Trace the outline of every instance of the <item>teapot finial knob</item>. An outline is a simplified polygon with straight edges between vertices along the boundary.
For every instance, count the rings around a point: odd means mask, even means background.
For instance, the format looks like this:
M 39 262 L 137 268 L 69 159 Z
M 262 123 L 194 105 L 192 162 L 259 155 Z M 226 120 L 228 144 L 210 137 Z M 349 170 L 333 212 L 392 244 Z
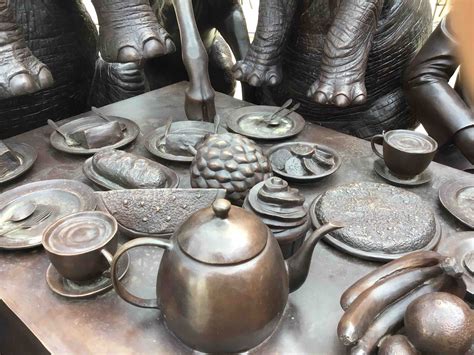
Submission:
M 231 208 L 231 204 L 228 200 L 224 199 L 218 199 L 212 204 L 212 208 L 213 210 L 215 215 L 220 218 L 223 219 L 227 218 L 230 210 Z

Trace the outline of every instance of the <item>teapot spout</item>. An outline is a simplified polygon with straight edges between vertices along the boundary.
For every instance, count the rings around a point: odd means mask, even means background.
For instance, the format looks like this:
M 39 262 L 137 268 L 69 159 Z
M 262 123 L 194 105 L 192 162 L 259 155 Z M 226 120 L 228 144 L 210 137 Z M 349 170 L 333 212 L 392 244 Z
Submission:
M 293 256 L 286 260 L 286 265 L 289 278 L 289 286 L 290 292 L 297 290 L 305 281 L 308 275 L 310 265 L 314 249 L 317 244 L 326 234 L 344 227 L 340 224 L 336 223 L 327 223 L 312 233 L 310 237 L 306 239 L 303 244 Z

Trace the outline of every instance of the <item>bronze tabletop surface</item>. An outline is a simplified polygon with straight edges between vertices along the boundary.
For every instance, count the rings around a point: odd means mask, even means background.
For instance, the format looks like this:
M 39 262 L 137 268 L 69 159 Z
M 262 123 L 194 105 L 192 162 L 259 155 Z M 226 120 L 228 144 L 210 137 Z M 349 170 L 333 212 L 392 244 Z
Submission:
M 123 301 L 112 291 L 92 299 L 80 300 L 69 300 L 53 294 L 47 286 L 45 275 L 49 262 L 44 249 L 38 248 L 33 250 L 12 252 L 0 251 L 0 298 L 39 340 L 48 351 L 55 353 L 156 353 L 191 353 L 190 349 L 181 344 L 165 327 L 159 311 L 135 307 Z M 299 290 L 291 294 L 281 322 L 272 336 L 249 353 L 282 353 L 342 354 L 345 350 L 336 337 L 337 324 L 343 312 L 339 305 L 339 297 L 347 287 L 379 264 L 350 257 L 321 242 L 315 250 L 308 279 Z M 305 129 L 294 140 L 315 142 L 326 145 L 338 151 L 342 158 L 342 166 L 335 174 L 320 182 L 305 184 L 291 184 L 303 192 L 308 202 L 329 188 L 342 184 L 361 181 L 385 182 L 372 170 L 375 157 L 371 150 L 369 142 L 307 123 Z M 144 147 L 144 135 L 149 131 L 165 124 L 170 117 L 176 120 L 186 120 L 183 108 L 185 83 L 180 83 L 101 108 L 105 114 L 128 118 L 140 125 L 141 133 L 136 141 L 125 150 L 153 159 Z M 81 171 L 85 157 L 69 155 L 55 150 L 48 142 L 52 129 L 46 126 L 5 140 L 8 142 L 22 142 L 30 144 L 38 150 L 38 159 L 33 168 L 22 177 L 0 187 L 0 192 L 29 182 L 58 178 L 79 180 L 91 185 Z M 454 237 L 454 232 L 468 230 L 440 206 L 438 199 L 438 189 L 446 180 L 468 176 L 467 174 L 432 162 L 433 179 L 429 184 L 409 189 L 431 205 L 442 225 L 444 238 Z M 124 282 L 130 290 L 143 297 L 154 298 L 156 276 L 161 256 L 161 251 L 139 249 L 131 253 L 133 262 Z M 249 104 L 218 93 L 216 99 L 217 109 L 223 119 L 230 110 Z M 190 187 L 188 165 L 163 163 L 177 171 L 181 178 L 180 187 Z M 0 324 L 4 312 L 0 306 Z

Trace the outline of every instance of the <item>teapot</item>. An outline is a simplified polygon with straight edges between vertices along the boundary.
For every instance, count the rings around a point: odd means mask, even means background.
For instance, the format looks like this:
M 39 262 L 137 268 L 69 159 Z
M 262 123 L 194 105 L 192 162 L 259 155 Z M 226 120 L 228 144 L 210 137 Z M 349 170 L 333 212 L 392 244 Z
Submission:
M 333 224 L 323 225 L 309 237 L 293 256 L 285 261 L 277 241 L 268 227 L 255 215 L 222 199 L 217 199 L 211 206 L 200 210 L 188 218 L 175 232 L 170 240 L 154 238 L 141 238 L 130 241 L 120 247 L 113 258 L 111 270 L 113 285 L 118 295 L 126 301 L 139 307 L 160 309 L 168 328 L 185 344 L 194 349 L 207 353 L 240 352 L 253 348 L 270 336 L 278 324 L 286 305 L 289 293 L 299 288 L 307 277 L 314 247 L 325 234 L 343 227 Z M 117 274 L 118 262 L 121 256 L 129 250 L 141 246 L 152 246 L 165 249 L 157 276 L 157 299 L 143 299 L 133 295 L 121 284 Z

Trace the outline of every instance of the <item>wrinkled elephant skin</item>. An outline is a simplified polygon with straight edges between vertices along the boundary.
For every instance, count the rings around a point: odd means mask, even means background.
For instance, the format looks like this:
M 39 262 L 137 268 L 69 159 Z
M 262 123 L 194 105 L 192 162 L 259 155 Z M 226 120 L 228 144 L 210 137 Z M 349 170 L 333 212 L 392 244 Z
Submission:
M 416 122 L 409 116 L 407 105 L 401 88 L 403 71 L 431 32 L 431 8 L 428 0 L 260 0 L 259 19 L 256 35 L 246 57 L 233 68 L 235 78 L 260 88 L 258 95 L 259 103 L 280 104 L 290 97 L 302 103 L 300 111 L 307 119 L 344 132 L 366 138 L 385 130 L 412 126 Z

